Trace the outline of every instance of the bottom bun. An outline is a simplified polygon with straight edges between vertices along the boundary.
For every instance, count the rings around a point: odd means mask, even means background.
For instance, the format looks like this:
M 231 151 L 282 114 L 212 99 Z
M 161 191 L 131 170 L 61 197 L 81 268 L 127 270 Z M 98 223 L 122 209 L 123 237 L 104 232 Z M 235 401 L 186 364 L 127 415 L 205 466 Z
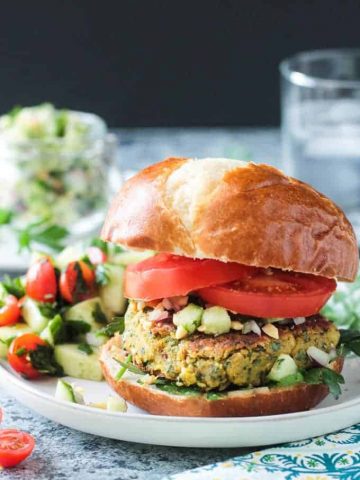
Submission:
M 328 387 L 322 384 L 318 385 L 299 384 L 289 387 L 260 387 L 247 390 L 236 390 L 228 392 L 225 397 L 217 399 L 208 399 L 204 393 L 197 396 L 176 395 L 165 392 L 153 385 L 139 384 L 138 381 L 142 376 L 128 372 L 118 381 L 115 377 L 121 366 L 113 359 L 113 355 L 125 359 L 127 355 L 121 348 L 121 337 L 118 335 L 107 342 L 102 349 L 100 360 L 104 375 L 108 383 L 119 395 L 132 404 L 152 414 L 161 415 L 196 417 L 236 417 L 274 415 L 308 410 L 314 407 L 324 399 L 329 393 Z M 339 373 L 341 372 L 344 362 L 343 358 L 338 358 L 330 364 L 330 368 Z

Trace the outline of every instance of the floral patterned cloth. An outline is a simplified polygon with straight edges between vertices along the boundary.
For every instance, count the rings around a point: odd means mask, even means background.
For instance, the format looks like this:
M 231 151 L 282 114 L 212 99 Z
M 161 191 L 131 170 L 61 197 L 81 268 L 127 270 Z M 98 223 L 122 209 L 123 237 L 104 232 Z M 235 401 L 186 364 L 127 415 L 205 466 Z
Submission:
M 360 424 L 358 424 L 340 431 L 315 438 L 286 444 L 281 446 L 233 458 L 228 461 L 199 468 L 170 476 L 168 480 L 296 480 L 360 480 Z

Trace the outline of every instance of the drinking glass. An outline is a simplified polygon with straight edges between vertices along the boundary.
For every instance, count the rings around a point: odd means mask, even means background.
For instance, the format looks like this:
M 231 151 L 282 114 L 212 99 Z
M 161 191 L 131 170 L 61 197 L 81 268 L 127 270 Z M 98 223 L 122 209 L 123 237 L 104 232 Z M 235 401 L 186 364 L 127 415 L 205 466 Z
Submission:
M 282 123 L 282 139 L 284 170 L 289 174 L 311 184 L 321 192 L 327 195 L 345 210 L 358 233 L 360 232 L 360 49 L 338 49 L 336 50 L 323 50 L 300 53 L 283 61 L 280 65 L 281 79 Z

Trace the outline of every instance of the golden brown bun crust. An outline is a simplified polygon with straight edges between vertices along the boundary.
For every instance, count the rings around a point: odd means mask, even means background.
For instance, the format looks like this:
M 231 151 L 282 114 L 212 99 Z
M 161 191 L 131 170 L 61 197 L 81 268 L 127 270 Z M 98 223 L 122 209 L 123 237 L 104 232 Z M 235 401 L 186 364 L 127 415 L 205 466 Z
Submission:
M 358 268 L 358 247 L 352 227 L 341 210 L 330 200 L 308 185 L 285 175 L 274 167 L 223 159 L 210 159 L 196 160 L 180 158 L 171 158 L 144 169 L 127 181 L 113 201 L 102 231 L 102 238 L 132 248 L 169 252 L 196 258 L 212 258 L 261 267 L 271 267 L 351 281 L 355 278 Z
M 127 379 L 115 380 L 111 370 L 109 357 L 111 348 L 120 348 L 120 337 L 113 337 L 103 348 L 100 361 L 105 378 L 110 385 L 119 395 L 132 404 L 152 414 L 161 415 L 199 417 L 232 417 L 253 416 L 274 415 L 308 410 L 314 407 L 328 395 L 328 388 L 324 385 L 307 385 L 303 384 L 290 387 L 274 388 L 270 389 L 264 388 L 258 388 L 247 391 L 235 391 L 223 398 L 216 400 L 209 400 L 202 396 L 195 397 L 171 395 L 153 387 L 140 385 L 135 381 Z M 331 368 L 340 373 L 343 366 L 343 359 L 339 358 L 332 363 Z

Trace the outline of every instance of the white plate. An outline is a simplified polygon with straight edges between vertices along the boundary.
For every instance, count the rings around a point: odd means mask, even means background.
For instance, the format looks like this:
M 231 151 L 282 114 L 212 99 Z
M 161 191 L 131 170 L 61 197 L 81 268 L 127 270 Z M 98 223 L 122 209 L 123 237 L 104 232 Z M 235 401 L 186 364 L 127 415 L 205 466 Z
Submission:
M 197 418 L 156 416 L 148 414 L 130 405 L 127 413 L 115 413 L 89 407 L 58 401 L 53 397 L 57 380 L 50 378 L 38 381 L 27 381 L 14 374 L 4 361 L 0 367 L 0 382 L 5 389 L 22 403 L 44 416 L 63 425 L 85 432 L 119 440 L 169 446 L 196 447 L 240 447 L 261 446 L 299 440 L 332 432 L 352 425 L 360 421 L 360 358 L 347 359 L 344 375 L 346 380 L 342 395 L 338 401 L 329 397 L 316 408 L 310 411 L 274 416 L 238 418 Z M 68 379 L 85 388 L 86 401 L 103 401 L 112 391 L 105 382 L 96 382 Z

